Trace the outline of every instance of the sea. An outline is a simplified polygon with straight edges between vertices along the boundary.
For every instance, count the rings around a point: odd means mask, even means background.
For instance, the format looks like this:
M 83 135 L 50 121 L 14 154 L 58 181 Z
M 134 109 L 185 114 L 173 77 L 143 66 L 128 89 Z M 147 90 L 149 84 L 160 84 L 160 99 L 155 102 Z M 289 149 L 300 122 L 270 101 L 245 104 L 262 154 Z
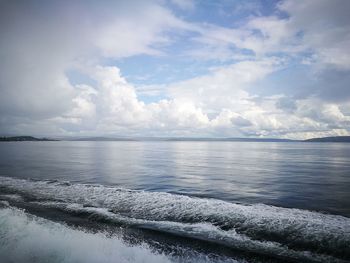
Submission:
M 38 141 L 34 142 L 0 142 L 0 262 L 114 262 L 118 263 L 131 262 L 238 262 L 350 262 L 350 143 L 286 142 L 181 141 Z

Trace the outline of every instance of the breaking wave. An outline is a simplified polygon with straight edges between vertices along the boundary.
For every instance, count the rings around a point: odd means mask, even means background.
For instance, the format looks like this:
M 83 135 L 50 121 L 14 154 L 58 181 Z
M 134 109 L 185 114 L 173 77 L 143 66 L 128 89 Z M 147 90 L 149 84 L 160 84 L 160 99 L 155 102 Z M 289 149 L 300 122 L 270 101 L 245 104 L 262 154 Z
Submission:
M 120 262 L 124 263 L 129 262 L 151 262 L 160 263 L 171 262 L 166 256 L 153 253 L 150 249 L 145 246 L 140 246 L 136 247 L 128 246 L 116 237 L 108 237 L 101 233 L 89 233 L 79 230 L 72 229 L 66 226 L 33 216 L 31 216 L 18 209 L 8 207 L 0 209 L 0 254 L 1 262 L 7 263 L 8 262 L 79 262 Z
M 22 202 L 30 203 L 44 207 L 59 209 L 67 213 L 79 215 L 96 221 L 103 220 L 117 225 L 140 229 L 147 229 L 182 237 L 217 244 L 234 250 L 269 256 L 276 259 L 300 262 L 347 262 L 350 258 L 350 219 L 345 217 L 295 209 L 282 208 L 260 204 L 254 205 L 248 205 L 236 204 L 218 200 L 191 197 L 166 193 L 136 191 L 99 185 L 73 184 L 68 182 L 23 180 L 5 177 L 0 177 L 0 187 L 6 190 L 6 194 L 0 195 L 0 199 L 7 200 L 10 204 Z M 155 256 L 143 248 L 143 252 L 155 257 L 155 262 L 165 260 L 161 255 Z M 116 244 L 111 241 L 105 241 L 107 247 Z M 86 233 L 76 232 L 91 238 Z M 129 253 L 133 248 L 128 248 L 125 253 Z M 107 240 L 98 235 L 97 239 Z M 136 257 L 132 262 L 138 262 Z

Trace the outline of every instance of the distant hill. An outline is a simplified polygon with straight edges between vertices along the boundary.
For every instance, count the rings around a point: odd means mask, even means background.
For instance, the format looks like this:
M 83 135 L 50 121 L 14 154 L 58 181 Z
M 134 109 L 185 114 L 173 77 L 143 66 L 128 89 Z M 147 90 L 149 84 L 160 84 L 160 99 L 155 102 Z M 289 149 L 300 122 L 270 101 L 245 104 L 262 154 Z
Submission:
M 79 138 L 75 137 L 69 137 L 59 138 L 59 140 L 55 139 L 42 138 L 38 138 L 30 136 L 8 136 L 4 137 L 0 137 L 0 142 L 9 141 L 60 141 L 58 140 L 67 141 L 186 141 L 211 142 L 209 141 L 218 142 L 295 142 L 296 140 L 283 139 L 273 138 L 208 138 L 204 137 L 200 138 L 186 137 L 113 137 L 85 137 Z
M 165 138 L 162 140 L 169 141 L 224 141 L 231 142 L 229 141 L 236 142 L 290 142 L 294 140 L 285 139 L 267 138 Z
M 77 141 L 137 141 L 137 139 L 131 138 L 117 138 L 101 137 L 86 137 L 82 138 L 78 138 L 68 139 L 66 140 Z
M 305 142 L 335 142 L 350 143 L 350 136 L 337 136 L 333 137 L 329 137 L 315 138 L 305 140 Z
M 68 141 L 204 141 L 202 142 L 211 141 L 234 142 L 296 142 L 297 140 L 282 139 L 274 138 L 209 138 L 201 137 L 203 138 L 183 137 L 113 137 L 84 137 L 82 138 L 61 138 L 61 140 Z M 60 141 L 56 139 L 43 138 L 39 138 L 31 136 L 4 136 L 0 138 L 0 142 L 13 141 Z M 350 136 L 335 136 L 331 137 L 313 138 L 301 141 L 302 142 L 333 142 L 350 143 Z
M 57 141 L 57 140 L 45 138 L 38 138 L 30 136 L 13 136 L 11 137 L 0 137 L 0 142 L 13 141 Z
M 66 140 L 77 141 L 204 141 L 202 142 L 209 141 L 235 141 L 240 142 L 238 141 L 249 142 L 289 142 L 294 140 L 283 139 L 267 138 L 205 138 L 177 137 L 139 137 L 125 138 L 121 137 L 117 138 L 99 137 L 87 137 L 85 138 L 76 138 L 68 139 Z

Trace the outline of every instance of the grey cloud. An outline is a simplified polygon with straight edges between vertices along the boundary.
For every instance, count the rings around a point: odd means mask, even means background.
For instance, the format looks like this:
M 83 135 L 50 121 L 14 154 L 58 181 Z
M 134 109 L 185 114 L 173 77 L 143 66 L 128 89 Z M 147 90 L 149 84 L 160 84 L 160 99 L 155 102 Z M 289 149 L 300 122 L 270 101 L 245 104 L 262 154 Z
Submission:
M 145 134 L 149 132 L 161 134 L 191 134 L 195 133 L 256 136 L 303 136 L 303 131 L 308 136 L 323 132 L 327 134 L 346 134 L 349 130 L 349 116 L 350 84 L 348 45 L 350 39 L 349 12 L 349 1 L 334 2 L 330 1 L 305 1 L 303 5 L 290 1 L 284 1 L 280 7 L 291 16 L 281 21 L 277 17 L 259 17 L 247 27 L 236 30 L 207 25 L 189 24 L 176 17 L 162 5 L 163 1 L 141 1 L 107 1 L 102 4 L 94 1 L 1 1 L 0 6 L 0 132 L 21 134 L 21 132 L 54 134 L 65 133 L 124 133 Z M 200 36 L 214 41 L 212 45 L 204 41 L 203 46 L 216 47 L 217 43 L 239 44 L 239 47 L 255 50 L 261 57 L 242 57 L 239 62 L 223 66 L 207 75 L 172 84 L 168 88 L 168 98 L 147 104 L 138 99 L 137 89 L 121 77 L 117 68 L 110 68 L 110 72 L 95 85 L 78 87 L 71 84 L 65 72 L 71 69 L 82 70 L 91 66 L 95 72 L 82 72 L 94 78 L 96 67 L 105 58 L 121 58 L 142 54 L 157 55 L 163 52 L 155 47 L 170 40 L 165 33 L 174 28 L 196 32 Z M 266 39 L 261 39 L 250 32 L 259 28 L 266 31 Z M 308 65 L 298 65 L 307 50 L 309 58 Z M 303 34 L 297 40 L 293 39 L 295 33 L 302 30 Z M 101 74 L 109 69 L 101 66 Z M 270 50 L 275 51 L 275 57 L 271 56 Z M 293 43 L 288 45 L 291 38 Z
M 250 126 L 253 124 L 250 121 L 240 116 L 236 116 L 238 117 L 231 118 L 231 121 L 233 125 L 240 127 L 245 127 Z
M 275 105 L 279 109 L 281 109 L 290 113 L 293 113 L 297 108 L 296 104 L 294 99 L 287 97 L 283 97 L 279 99 L 278 99 Z
M 333 66 L 316 68 L 309 66 L 300 66 L 296 67 L 288 68 L 274 72 L 267 78 L 264 79 L 258 83 L 250 86 L 246 89 L 251 93 L 261 96 L 271 96 L 277 94 L 283 94 L 295 100 L 299 99 L 303 99 L 311 97 L 316 97 L 326 102 L 331 102 L 340 103 L 350 100 L 350 90 L 349 86 L 350 80 L 350 71 L 346 69 L 340 69 Z M 280 108 L 285 108 L 287 101 L 281 101 L 276 106 Z
M 64 115 L 71 110 L 74 105 L 73 101 L 78 92 L 70 83 L 65 72 L 71 69 L 79 68 L 81 64 L 97 64 L 103 55 L 116 58 L 146 53 L 154 54 L 158 51 L 152 47 L 155 43 L 167 41 L 163 34 L 164 30 L 175 27 L 184 27 L 185 25 L 170 12 L 155 1 L 138 1 L 107 1 L 103 3 L 92 1 L 0 1 L 0 88 L 1 92 L 0 103 L 0 116 L 19 116 L 37 119 L 50 118 Z
M 342 70 L 331 68 L 320 71 L 316 75 L 316 79 L 315 83 L 313 83 L 308 87 L 314 94 L 327 101 L 341 102 L 346 101 L 350 99 L 350 70 Z

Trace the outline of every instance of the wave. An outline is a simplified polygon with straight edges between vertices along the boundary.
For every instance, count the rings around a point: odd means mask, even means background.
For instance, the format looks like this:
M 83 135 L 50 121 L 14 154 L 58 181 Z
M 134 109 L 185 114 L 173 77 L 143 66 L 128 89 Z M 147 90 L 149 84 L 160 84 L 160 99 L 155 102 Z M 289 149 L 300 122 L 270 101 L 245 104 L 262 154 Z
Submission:
M 0 201 L 0 258 L 2 263 L 9 263 L 11 262 L 24 263 L 30 262 L 35 263 L 42 263 L 46 262 L 55 263 L 93 263 L 97 262 L 104 263 L 111 262 L 126 263 L 130 262 L 137 263 L 143 263 L 196 262 L 204 263 L 208 262 L 227 263 L 248 263 L 244 260 L 237 261 L 233 259 L 222 257 L 211 258 L 204 254 L 193 252 L 187 253 L 187 257 L 179 257 L 158 252 L 151 248 L 145 243 L 134 245 L 130 245 L 125 243 L 120 236 L 112 235 L 109 233 L 93 233 L 69 227 L 67 225 L 53 222 L 27 213 L 23 210 L 10 206 L 7 201 Z
M 37 181 L 0 177 L 0 187 L 11 192 L 12 198 L 0 197 L 9 201 L 22 198 L 28 202 L 46 207 L 52 207 L 74 214 L 86 215 L 95 220 L 102 220 L 134 228 L 149 229 L 170 234 L 217 244 L 237 250 L 265 255 L 285 260 L 308 262 L 342 262 L 350 259 L 350 219 L 345 217 L 295 209 L 282 208 L 260 204 L 254 205 L 248 205 L 236 204 L 213 199 L 206 199 L 165 193 L 138 191 L 99 185 L 73 184 L 68 182 L 50 181 Z
M 30 216 L 19 209 L 11 208 L 2 208 L 0 212 L 0 254 L 1 262 L 54 262 L 124 262 L 151 262 L 164 263 L 171 262 L 166 256 L 154 253 L 146 246 L 131 247 L 125 244 L 116 237 L 108 237 L 104 234 L 100 233 L 91 234 L 80 230 L 72 229 L 66 226 L 33 216 Z

